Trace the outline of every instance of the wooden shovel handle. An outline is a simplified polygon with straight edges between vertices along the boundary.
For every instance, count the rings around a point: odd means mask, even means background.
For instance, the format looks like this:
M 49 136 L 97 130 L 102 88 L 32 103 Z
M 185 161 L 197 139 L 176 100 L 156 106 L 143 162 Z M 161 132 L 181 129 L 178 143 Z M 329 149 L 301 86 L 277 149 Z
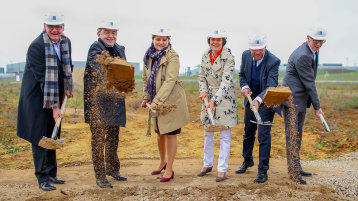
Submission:
M 252 107 L 253 109 L 254 114 L 258 123 L 262 123 L 262 120 L 258 112 L 256 107 L 254 105 L 253 107 L 252 102 L 253 102 L 250 95 L 247 96 L 247 97 L 249 101 L 250 105 L 252 105 Z
M 62 118 L 57 118 L 56 123 L 51 136 L 51 139 L 56 139 L 56 138 L 59 128 Z M 61 107 L 61 114 L 64 115 L 65 108 L 67 101 L 67 100 L 68 99 L 66 95 L 65 97 Z
M 210 108 L 208 108 L 207 111 L 209 117 L 211 121 L 212 125 L 215 125 L 215 123 L 212 112 Z M 204 99 L 205 107 L 209 106 L 208 105 L 208 100 L 206 98 Z
M 324 127 L 326 132 L 330 132 L 330 128 L 329 128 L 327 123 L 324 118 L 322 114 L 319 114 L 320 119 Z

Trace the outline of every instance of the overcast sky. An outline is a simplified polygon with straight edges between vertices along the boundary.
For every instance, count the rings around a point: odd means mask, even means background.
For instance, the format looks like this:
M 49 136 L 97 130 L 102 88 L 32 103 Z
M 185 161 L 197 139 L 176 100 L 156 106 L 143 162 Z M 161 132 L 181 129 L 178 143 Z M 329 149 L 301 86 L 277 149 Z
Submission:
M 44 15 L 53 10 L 60 10 L 65 16 L 65 34 L 72 40 L 73 52 L 72 57 L 74 61 L 82 61 L 86 60 L 88 49 L 97 38 L 96 31 L 98 23 L 103 19 L 112 18 L 119 22 L 118 43 L 126 47 L 127 60 L 133 62 L 142 62 L 143 55 L 150 44 L 152 31 L 162 27 L 171 29 L 172 35 L 172 46 L 180 56 L 181 72 L 187 67 L 200 64 L 202 55 L 208 47 L 206 38 L 208 33 L 217 28 L 225 29 L 228 34 L 228 41 L 227 45 L 232 51 L 236 60 L 236 69 L 240 66 L 242 52 L 248 48 L 248 35 L 256 33 L 266 33 L 268 40 L 267 49 L 281 59 L 281 63 L 286 63 L 291 52 L 306 40 L 307 31 L 310 26 L 319 24 L 327 27 L 328 39 L 321 49 L 320 54 L 320 63 L 341 63 L 345 65 L 358 65 L 358 0 L 258 0 L 254 1 L 228 0 L 121 0 L 104 0 L 100 1 L 82 0 L 64 0 L 60 1 L 38 0 L 12 0 L 10 1 L 2 1 L 0 15 L 1 30 L 0 45 L 0 67 L 7 64 L 25 61 L 26 54 L 29 44 L 42 32 Z

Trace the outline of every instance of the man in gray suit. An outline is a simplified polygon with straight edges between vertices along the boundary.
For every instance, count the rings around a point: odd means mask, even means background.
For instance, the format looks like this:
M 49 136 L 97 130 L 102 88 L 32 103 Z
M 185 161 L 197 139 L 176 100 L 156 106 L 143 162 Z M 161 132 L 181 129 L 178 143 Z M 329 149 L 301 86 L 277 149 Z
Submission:
M 320 114 L 324 114 L 321 108 L 316 88 L 315 82 L 317 71 L 319 50 L 326 40 L 327 32 L 323 27 L 312 28 L 307 36 L 307 41 L 300 46 L 290 55 L 282 85 L 290 88 L 292 92 L 293 103 L 295 106 L 295 111 L 291 109 L 289 104 L 285 103 L 283 105 L 283 110 L 285 123 L 286 145 L 287 160 L 290 179 L 301 184 L 306 184 L 306 182 L 301 176 L 312 176 L 312 174 L 301 169 L 299 151 L 301 146 L 303 126 L 307 109 L 312 104 L 314 108 L 316 117 L 319 117 Z

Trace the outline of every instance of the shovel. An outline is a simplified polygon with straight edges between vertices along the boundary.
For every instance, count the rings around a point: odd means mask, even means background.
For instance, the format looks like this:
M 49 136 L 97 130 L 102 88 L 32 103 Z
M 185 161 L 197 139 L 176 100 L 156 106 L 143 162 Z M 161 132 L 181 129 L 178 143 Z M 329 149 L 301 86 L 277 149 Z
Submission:
M 151 111 L 151 116 L 153 117 L 157 117 L 158 116 L 158 112 L 156 110 L 152 109 L 150 109 Z M 146 103 L 147 107 L 150 108 L 151 108 L 151 105 L 148 103 Z
M 261 125 L 274 125 L 274 124 L 268 121 L 267 122 L 263 122 L 255 106 L 252 106 L 255 117 L 257 121 L 256 122 L 251 120 L 250 121 L 250 122 Z M 252 105 L 252 101 L 253 102 L 250 95 L 247 96 L 247 97 L 249 101 L 250 105 Z
M 50 149 L 55 150 L 63 147 L 63 140 L 56 140 L 60 124 L 62 119 L 61 118 L 57 118 L 56 123 L 53 130 L 51 137 L 52 138 L 48 138 L 44 136 L 43 137 L 39 142 L 38 145 L 46 149 Z M 61 113 L 62 115 L 64 114 L 65 106 L 67 102 L 67 96 L 65 96 L 61 109 Z
M 327 123 L 324 118 L 322 114 L 319 114 L 319 116 L 324 127 L 326 132 L 330 132 L 330 128 L 329 128 Z
M 220 125 L 216 125 L 215 120 L 214 120 L 212 112 L 210 108 L 208 108 L 207 111 L 209 117 L 212 125 L 209 125 L 206 130 L 209 132 L 213 132 L 225 130 L 229 129 L 227 127 L 227 126 Z M 208 106 L 208 102 L 206 98 L 205 97 L 204 102 L 206 107 Z

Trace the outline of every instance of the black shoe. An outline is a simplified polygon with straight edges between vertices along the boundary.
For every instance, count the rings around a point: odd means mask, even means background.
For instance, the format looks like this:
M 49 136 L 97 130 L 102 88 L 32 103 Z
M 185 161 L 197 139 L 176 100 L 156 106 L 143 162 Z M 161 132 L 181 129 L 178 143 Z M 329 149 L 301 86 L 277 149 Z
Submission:
M 300 174 L 302 175 L 300 176 L 311 177 L 312 175 L 312 173 L 308 172 L 305 171 L 301 169 Z
M 125 181 L 128 179 L 126 177 L 121 175 L 120 173 L 116 171 L 111 171 L 113 172 L 107 172 L 107 175 L 111 176 L 115 179 L 119 181 Z
M 267 181 L 268 179 L 267 173 L 258 173 L 257 177 L 254 179 L 254 182 L 259 183 L 263 183 Z
M 216 177 L 216 182 L 221 182 L 225 180 L 226 180 L 226 172 L 225 172 L 223 177 Z
M 240 168 L 239 168 L 234 172 L 237 174 L 245 173 L 247 169 L 248 168 L 253 166 L 254 165 L 254 161 L 244 161 Z
M 204 176 L 208 173 L 211 172 L 213 167 L 207 167 L 205 171 L 203 171 L 205 172 L 201 171 L 196 175 L 201 177 Z
M 96 182 L 97 185 L 102 188 L 113 188 L 112 184 L 106 179 L 97 179 Z
M 60 184 L 64 184 L 65 182 L 65 180 L 55 177 L 49 177 L 49 180 L 53 183 Z
M 299 184 L 307 184 L 306 180 L 304 179 L 300 176 L 298 178 L 294 179 L 294 178 L 290 176 L 290 179 L 295 182 Z
M 52 185 L 47 181 L 48 182 L 43 182 L 39 184 L 39 188 L 44 191 L 47 191 L 56 190 L 56 187 Z

